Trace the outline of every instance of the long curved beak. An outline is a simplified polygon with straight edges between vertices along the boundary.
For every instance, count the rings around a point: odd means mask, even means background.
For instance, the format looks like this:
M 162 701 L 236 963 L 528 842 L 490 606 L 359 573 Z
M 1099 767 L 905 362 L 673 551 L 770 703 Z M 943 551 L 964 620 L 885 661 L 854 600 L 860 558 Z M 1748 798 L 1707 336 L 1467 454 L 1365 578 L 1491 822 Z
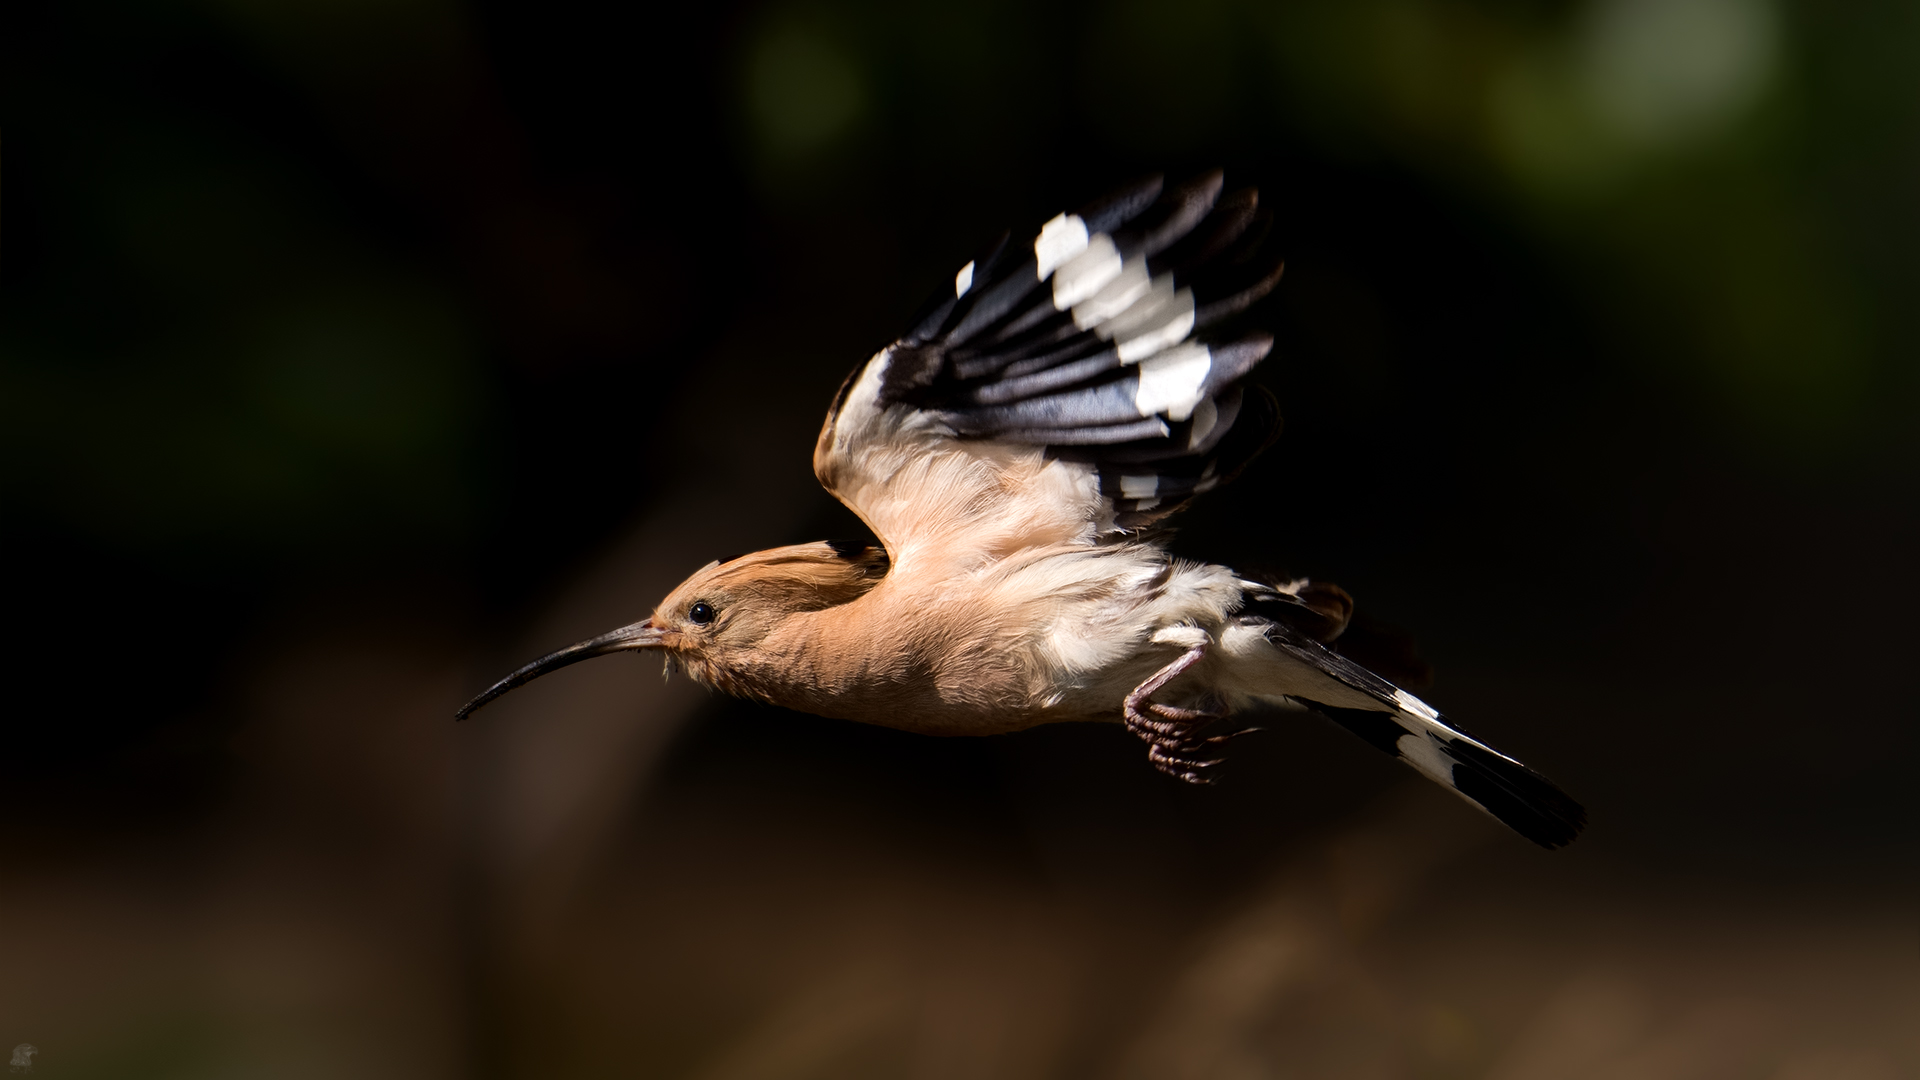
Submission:
M 561 649 L 533 661 L 516 670 L 461 707 L 455 714 L 456 720 L 464 720 L 473 712 L 509 691 L 551 672 L 583 660 L 619 651 L 635 650 L 662 646 L 663 633 L 648 620 L 628 625 Z

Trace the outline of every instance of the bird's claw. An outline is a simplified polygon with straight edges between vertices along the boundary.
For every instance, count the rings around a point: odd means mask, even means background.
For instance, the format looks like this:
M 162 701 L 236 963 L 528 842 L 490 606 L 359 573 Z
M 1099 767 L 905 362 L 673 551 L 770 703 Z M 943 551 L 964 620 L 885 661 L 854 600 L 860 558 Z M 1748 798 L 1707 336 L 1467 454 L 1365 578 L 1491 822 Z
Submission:
M 1221 764 L 1221 759 L 1202 759 L 1195 755 L 1233 736 L 1198 737 L 1195 732 L 1207 723 L 1225 714 L 1208 710 L 1182 709 L 1177 711 L 1191 717 L 1183 722 L 1170 722 L 1151 719 L 1140 713 L 1131 714 L 1126 721 L 1129 730 L 1148 744 L 1148 760 L 1157 770 L 1186 782 L 1205 785 L 1213 782 L 1201 772 Z M 1166 707 L 1153 707 L 1155 713 Z
M 1175 753 L 1168 753 L 1157 745 L 1149 744 L 1148 755 L 1150 763 L 1159 771 L 1187 783 L 1203 786 L 1209 786 L 1214 783 L 1213 778 L 1203 774 L 1200 770 L 1212 768 L 1222 763 L 1222 759 L 1196 759 Z
M 1224 712 L 1184 708 L 1148 703 L 1142 708 L 1129 708 L 1124 711 L 1128 728 L 1142 738 L 1157 736 L 1184 739 L 1197 727 L 1225 716 Z
M 1223 705 L 1216 701 L 1200 708 L 1165 705 L 1150 701 L 1150 696 L 1205 655 L 1205 644 L 1189 650 L 1130 693 L 1123 704 L 1123 719 L 1128 730 L 1148 744 L 1148 760 L 1157 770 L 1188 783 L 1205 785 L 1213 782 L 1204 772 L 1221 764 L 1223 759 L 1199 757 L 1209 748 L 1256 729 L 1249 728 L 1219 736 L 1203 737 L 1197 733 L 1207 725 L 1228 715 Z
M 1201 709 L 1172 706 L 1155 703 L 1147 703 L 1147 710 L 1178 725 L 1189 726 L 1223 718 L 1228 714 L 1223 710 Z

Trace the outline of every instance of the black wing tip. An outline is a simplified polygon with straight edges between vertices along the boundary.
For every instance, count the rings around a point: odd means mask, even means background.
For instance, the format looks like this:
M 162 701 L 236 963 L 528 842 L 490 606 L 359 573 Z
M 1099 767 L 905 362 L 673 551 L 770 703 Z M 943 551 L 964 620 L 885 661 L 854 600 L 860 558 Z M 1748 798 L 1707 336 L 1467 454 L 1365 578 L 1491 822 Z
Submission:
M 1079 209 L 1076 214 L 1086 223 L 1089 232 L 1107 232 L 1136 217 L 1159 200 L 1165 188 L 1165 172 L 1154 172 L 1140 176 Z

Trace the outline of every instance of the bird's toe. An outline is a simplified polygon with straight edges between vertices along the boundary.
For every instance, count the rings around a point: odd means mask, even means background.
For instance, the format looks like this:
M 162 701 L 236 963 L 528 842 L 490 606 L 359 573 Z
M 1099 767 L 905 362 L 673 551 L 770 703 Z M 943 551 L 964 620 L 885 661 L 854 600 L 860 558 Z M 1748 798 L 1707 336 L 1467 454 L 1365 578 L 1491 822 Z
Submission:
M 1217 708 L 1191 708 L 1149 703 L 1146 708 L 1156 715 L 1184 727 L 1188 727 L 1225 718 L 1226 712 Z

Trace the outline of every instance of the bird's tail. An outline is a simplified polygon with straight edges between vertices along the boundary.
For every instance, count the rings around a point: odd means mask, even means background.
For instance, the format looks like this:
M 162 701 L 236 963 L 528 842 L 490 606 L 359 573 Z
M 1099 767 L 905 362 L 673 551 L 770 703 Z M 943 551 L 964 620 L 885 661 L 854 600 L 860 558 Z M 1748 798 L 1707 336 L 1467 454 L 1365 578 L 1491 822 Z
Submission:
M 1542 847 L 1553 849 L 1570 844 L 1586 825 L 1586 810 L 1546 777 L 1472 737 L 1418 699 L 1402 693 L 1406 706 L 1388 712 L 1314 704 L 1312 708 L 1377 748 L 1399 758 Z
M 1396 757 L 1541 846 L 1551 849 L 1569 845 L 1586 825 L 1586 810 L 1547 778 L 1474 737 L 1420 700 L 1316 639 L 1309 622 L 1303 630 L 1298 618 L 1273 619 L 1249 618 L 1290 669 L 1283 697 L 1321 714 L 1383 752 Z M 1267 595 L 1250 592 L 1252 599 L 1283 603 L 1291 610 L 1299 601 L 1274 597 L 1274 587 L 1248 583 Z M 1325 623 L 1325 611 L 1312 614 Z

